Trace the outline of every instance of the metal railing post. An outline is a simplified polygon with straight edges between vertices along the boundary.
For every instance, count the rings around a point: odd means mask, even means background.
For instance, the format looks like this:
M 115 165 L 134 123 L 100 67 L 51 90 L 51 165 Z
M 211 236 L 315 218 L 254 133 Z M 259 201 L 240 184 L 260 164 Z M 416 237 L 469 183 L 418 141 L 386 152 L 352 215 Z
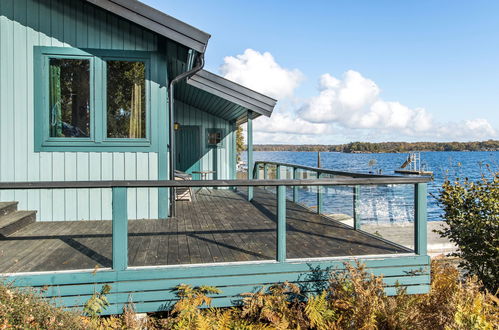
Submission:
M 113 187 L 112 190 L 112 268 L 115 270 L 125 270 L 128 266 L 128 226 L 127 203 L 127 187 Z
M 297 186 L 293 186 L 293 202 L 296 202 L 298 199 L 298 192 L 299 187 Z M 295 167 L 293 167 L 293 179 L 298 179 L 298 171 L 299 169 Z
M 317 214 L 321 214 L 322 213 L 323 205 L 323 196 L 322 189 L 321 191 L 322 186 L 317 186 Z M 321 173 L 317 173 L 317 177 L 319 180 L 322 176 L 322 174 Z
M 278 186 L 277 189 L 277 250 L 277 262 L 286 262 L 286 186 Z
M 360 205 L 360 186 L 357 185 L 353 187 L 353 225 L 355 230 L 357 230 L 361 229 L 361 219 L 359 211 Z
M 416 183 L 415 186 L 414 203 L 414 207 L 415 215 L 414 213 L 415 241 L 415 253 L 419 255 L 427 255 L 427 183 Z

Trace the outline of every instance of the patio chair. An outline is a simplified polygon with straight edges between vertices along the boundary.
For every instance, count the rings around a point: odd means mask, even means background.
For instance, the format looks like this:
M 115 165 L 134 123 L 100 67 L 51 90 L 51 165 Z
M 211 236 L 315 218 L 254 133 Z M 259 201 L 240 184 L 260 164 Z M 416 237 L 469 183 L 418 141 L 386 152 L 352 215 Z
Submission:
M 191 187 L 179 187 L 175 189 L 176 193 L 176 200 L 179 201 L 192 201 L 193 197 L 193 195 Z M 192 176 L 190 174 L 177 170 L 175 170 L 175 180 L 192 180 Z

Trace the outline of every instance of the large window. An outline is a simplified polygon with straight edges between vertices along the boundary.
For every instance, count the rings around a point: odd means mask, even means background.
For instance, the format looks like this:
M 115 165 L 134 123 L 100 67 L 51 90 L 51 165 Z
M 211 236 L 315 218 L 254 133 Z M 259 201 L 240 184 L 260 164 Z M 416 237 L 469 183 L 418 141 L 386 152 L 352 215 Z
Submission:
M 37 47 L 35 51 L 35 123 L 36 135 L 35 151 L 55 151 L 59 150 L 90 151 L 100 148 L 104 150 L 122 150 L 123 146 L 130 150 L 146 150 L 151 148 L 151 118 L 148 99 L 149 89 L 149 54 L 145 52 L 87 50 L 67 48 Z
M 124 61 L 113 60 L 107 62 L 107 138 L 145 138 L 146 129 L 145 88 L 145 62 L 140 62 Z
M 83 59 L 72 59 L 50 58 L 49 63 L 49 91 L 50 137 L 90 137 L 90 61 Z

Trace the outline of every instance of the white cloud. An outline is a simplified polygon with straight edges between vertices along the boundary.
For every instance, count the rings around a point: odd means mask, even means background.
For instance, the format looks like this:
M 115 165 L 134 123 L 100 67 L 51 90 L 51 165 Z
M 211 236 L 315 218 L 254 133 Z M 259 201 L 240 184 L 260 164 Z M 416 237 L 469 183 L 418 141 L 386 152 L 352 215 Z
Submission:
M 478 119 L 466 120 L 461 122 L 455 123 L 440 124 L 435 130 L 435 133 L 438 138 L 445 139 L 450 137 L 454 139 L 466 141 L 488 139 L 492 138 L 497 137 L 497 132 L 487 120 L 480 118 L 476 118 Z
M 305 134 L 314 135 L 327 133 L 330 129 L 331 125 L 324 123 L 315 123 L 309 122 L 297 116 L 292 112 L 286 112 L 281 109 L 278 109 L 272 114 L 271 118 L 265 117 L 261 117 L 256 124 L 254 130 L 262 132 L 274 133 Z
M 461 122 L 441 123 L 435 122 L 432 115 L 425 108 L 412 108 L 396 101 L 386 101 L 380 96 L 381 90 L 374 81 L 353 70 L 346 71 L 340 79 L 328 73 L 322 75 L 319 80 L 318 95 L 302 100 L 295 99 L 294 92 L 305 77 L 298 69 L 290 69 L 282 67 L 269 52 L 260 52 L 247 48 L 242 54 L 225 57 L 219 71 L 226 78 L 279 100 L 284 99 L 275 110 L 271 118 L 262 117 L 255 122 L 255 143 L 318 143 L 327 144 L 339 139 L 380 141 L 387 140 L 401 140 L 414 141 L 423 139 L 444 141 L 453 140 L 473 140 L 494 138 L 498 136 L 497 132 L 486 119 L 472 119 Z
M 374 81 L 364 77 L 358 72 L 350 70 L 344 73 L 342 79 L 338 79 L 328 74 L 321 75 L 319 82 L 319 94 L 307 100 L 299 111 L 299 116 L 305 120 L 316 124 L 323 123 L 336 124 L 343 128 L 355 130 L 373 130 L 386 135 L 392 135 L 397 134 L 412 138 L 416 136 L 432 138 L 436 137 L 444 139 L 479 139 L 495 137 L 497 133 L 486 119 L 473 119 L 461 123 L 439 124 L 434 122 L 431 114 L 422 108 L 411 108 L 395 101 L 385 101 L 379 95 L 381 90 Z
M 220 68 L 221 75 L 228 79 L 238 83 L 259 92 L 279 100 L 280 99 L 292 96 L 295 89 L 303 79 L 303 75 L 299 70 L 295 69 L 290 70 L 282 67 L 277 63 L 271 53 L 267 52 L 261 53 L 252 49 L 246 49 L 243 54 L 232 56 L 228 56 L 224 58 L 224 63 Z

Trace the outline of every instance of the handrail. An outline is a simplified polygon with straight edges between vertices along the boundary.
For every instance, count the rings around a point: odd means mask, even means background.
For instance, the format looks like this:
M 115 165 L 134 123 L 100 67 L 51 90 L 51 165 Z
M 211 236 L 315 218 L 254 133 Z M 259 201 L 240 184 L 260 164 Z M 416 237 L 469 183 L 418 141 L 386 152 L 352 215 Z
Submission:
M 352 172 L 341 171 L 324 168 L 312 167 L 303 165 L 287 163 L 278 162 L 270 161 L 255 161 L 255 169 L 260 164 L 264 164 L 295 168 L 316 172 L 320 174 L 330 174 L 335 175 L 346 176 L 356 178 L 372 178 L 385 177 L 389 178 L 394 177 L 401 177 L 399 176 L 393 175 L 371 174 Z
M 184 180 L 180 181 L 164 180 L 129 180 L 107 181 L 55 181 L 23 182 L 0 182 L 0 190 L 29 189 L 67 189 L 90 188 L 112 188 L 117 187 L 140 188 L 145 188 L 194 187 L 239 187 L 262 186 L 326 186 L 349 185 L 375 185 L 398 184 L 409 184 L 426 183 L 432 180 L 428 177 L 415 177 L 393 176 L 389 177 L 351 178 L 310 179 L 260 180 Z

